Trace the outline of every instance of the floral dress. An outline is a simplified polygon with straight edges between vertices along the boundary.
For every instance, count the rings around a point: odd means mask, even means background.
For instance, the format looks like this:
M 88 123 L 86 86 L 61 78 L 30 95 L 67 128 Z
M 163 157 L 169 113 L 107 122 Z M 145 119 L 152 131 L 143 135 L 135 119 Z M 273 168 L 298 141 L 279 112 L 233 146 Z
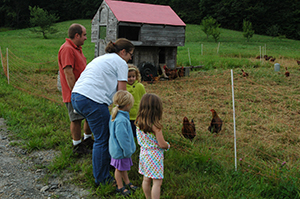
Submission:
M 145 133 L 137 127 L 137 139 L 138 143 L 141 147 L 140 146 L 139 167 L 139 173 L 145 176 L 146 177 L 153 179 L 163 179 L 164 177 L 163 172 L 164 174 L 164 167 L 163 163 L 164 157 L 164 153 L 163 155 L 164 150 L 158 146 L 158 142 L 156 139 L 155 135 L 152 133 Z

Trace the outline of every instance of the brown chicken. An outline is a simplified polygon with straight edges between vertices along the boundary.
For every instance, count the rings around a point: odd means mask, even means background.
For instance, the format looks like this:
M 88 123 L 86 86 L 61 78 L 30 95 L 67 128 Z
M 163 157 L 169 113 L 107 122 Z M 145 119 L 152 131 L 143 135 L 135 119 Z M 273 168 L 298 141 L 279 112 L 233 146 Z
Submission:
M 300 60 L 296 60 L 297 64 L 300 65 Z
M 170 69 L 165 65 L 164 64 L 163 68 L 165 72 L 166 76 L 167 75 L 169 79 L 174 79 L 178 77 L 178 73 L 177 69 Z
M 286 69 L 285 76 L 288 77 L 290 76 L 289 70 L 288 72 L 287 67 L 284 68 Z
M 247 73 L 242 69 L 241 68 L 243 78 L 244 77 L 248 77 L 248 73 Z
M 208 130 L 212 133 L 217 133 L 217 134 L 221 131 L 222 127 L 222 124 L 223 122 L 218 115 L 214 109 L 209 110 L 212 112 L 212 118 L 210 126 L 209 125 Z
M 184 117 L 183 121 L 182 134 L 185 138 L 190 139 L 192 141 L 196 135 L 195 125 L 193 119 L 192 119 L 190 123 L 187 117 Z
M 275 58 L 271 58 L 270 61 L 273 62 L 277 59 Z
M 170 69 L 165 65 L 164 64 L 163 68 L 166 74 L 170 71 L 172 70 Z
M 185 73 L 185 70 L 183 66 L 178 70 L 178 76 L 180 77 L 184 77 Z
M 174 79 L 178 77 L 178 73 L 177 69 L 174 69 L 170 70 L 167 74 L 167 75 L 169 78 L 170 79 Z
M 266 61 L 272 58 L 272 56 L 269 56 L 265 55 L 264 58 Z

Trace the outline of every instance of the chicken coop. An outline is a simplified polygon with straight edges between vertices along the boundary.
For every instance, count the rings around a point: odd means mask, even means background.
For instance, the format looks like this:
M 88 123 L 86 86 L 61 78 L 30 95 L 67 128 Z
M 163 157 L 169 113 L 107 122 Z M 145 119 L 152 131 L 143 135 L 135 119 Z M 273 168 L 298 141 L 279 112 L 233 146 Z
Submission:
M 165 65 L 169 68 L 172 69 L 176 68 L 177 46 L 184 46 L 185 40 L 185 31 L 186 25 L 172 9 L 170 6 L 131 2 L 111 0 L 104 0 L 95 15 L 92 21 L 91 41 L 95 44 L 95 57 L 99 56 L 105 53 L 105 48 L 108 42 L 115 41 L 119 38 L 126 38 L 134 44 L 135 48 L 134 55 L 131 61 L 131 63 L 139 67 L 143 79 L 148 78 L 150 74 L 157 77 L 157 72 L 161 65 Z

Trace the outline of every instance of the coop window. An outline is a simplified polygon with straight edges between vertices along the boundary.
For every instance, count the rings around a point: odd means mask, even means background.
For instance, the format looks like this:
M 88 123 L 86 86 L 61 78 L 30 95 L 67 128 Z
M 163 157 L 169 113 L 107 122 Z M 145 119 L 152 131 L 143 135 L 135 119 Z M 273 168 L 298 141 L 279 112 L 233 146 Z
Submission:
M 137 41 L 139 40 L 140 28 L 141 27 L 125 26 L 119 26 L 119 38 L 127 38 L 129 40 L 133 41 Z
M 99 29 L 99 39 L 101 39 L 105 40 L 106 36 L 106 26 L 100 26 Z

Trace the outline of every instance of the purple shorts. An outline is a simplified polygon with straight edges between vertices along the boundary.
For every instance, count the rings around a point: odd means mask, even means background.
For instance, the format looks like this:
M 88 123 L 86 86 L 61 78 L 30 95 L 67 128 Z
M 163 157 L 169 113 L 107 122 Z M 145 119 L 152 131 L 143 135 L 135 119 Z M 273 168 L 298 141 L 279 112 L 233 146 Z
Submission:
M 131 158 L 117 159 L 115 159 L 111 158 L 110 166 L 111 165 L 113 166 L 120 171 L 129 171 L 131 166 L 133 165 L 132 160 Z

